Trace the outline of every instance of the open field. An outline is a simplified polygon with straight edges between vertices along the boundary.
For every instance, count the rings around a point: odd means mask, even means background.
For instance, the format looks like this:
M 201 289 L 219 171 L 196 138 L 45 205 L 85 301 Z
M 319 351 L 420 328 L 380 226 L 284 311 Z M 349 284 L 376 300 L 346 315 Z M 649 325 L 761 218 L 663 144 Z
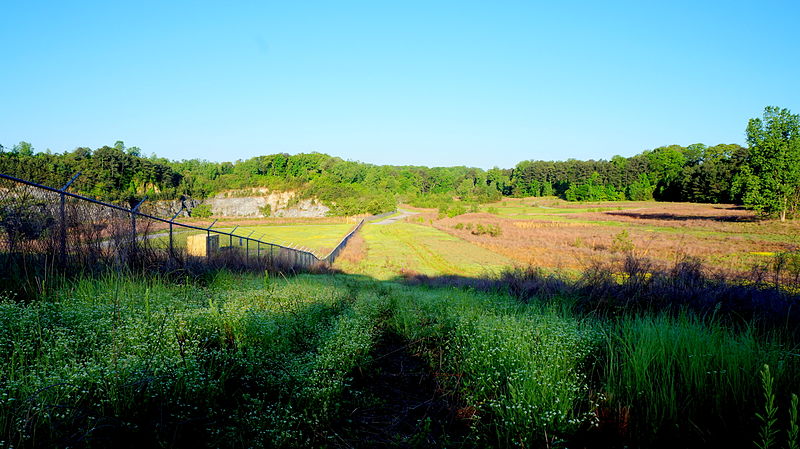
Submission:
M 460 215 L 452 218 L 440 217 L 435 211 L 425 210 L 408 221 L 428 225 L 504 256 L 519 264 L 550 268 L 581 270 L 598 262 L 606 262 L 632 251 L 637 255 L 649 258 L 664 266 L 687 256 L 700 259 L 710 268 L 742 273 L 771 260 L 775 254 L 800 249 L 800 222 L 758 221 L 753 212 L 729 205 L 641 202 L 595 203 L 574 204 L 553 198 L 528 198 L 524 199 L 509 199 L 480 207 L 483 212 Z M 497 227 L 500 231 L 495 237 L 488 234 L 477 235 L 473 230 L 477 225 Z
M 287 278 L 219 273 L 199 281 L 117 275 L 52 283 L 39 300 L 27 304 L 8 297 L 0 301 L 0 440 L 7 446 L 220 447 L 701 447 L 748 447 L 758 438 L 759 422 L 756 416 L 764 407 L 761 373 L 768 363 L 779 413 L 776 429 L 787 429 L 789 393 L 796 392 L 800 363 L 796 341 L 786 329 L 768 328 L 755 316 L 742 327 L 733 326 L 722 313 L 710 322 L 692 313 L 583 313 L 569 295 L 521 300 L 505 293 L 467 289 L 415 287 L 350 275 L 306 275 Z
M 364 251 L 355 264 L 351 256 L 345 254 L 335 267 L 349 273 L 362 274 L 381 279 L 388 279 L 404 273 L 419 273 L 432 275 L 443 274 L 456 274 L 472 276 L 480 276 L 495 273 L 513 262 L 508 258 L 433 228 L 411 223 L 400 222 L 386 225 L 368 224 L 360 232 L 363 244 L 357 243 L 359 249 L 346 251 L 351 254 L 355 251 Z
M 756 222 L 749 213 L 729 206 L 650 203 L 554 205 L 543 208 L 517 200 L 484 206 L 485 211 L 445 218 L 430 210 L 367 223 L 333 265 L 334 273 L 315 275 L 236 274 L 217 270 L 156 276 L 126 273 L 86 277 L 36 279 L 37 298 L 22 300 L 10 292 L 0 292 L 0 442 L 15 447 L 69 446 L 160 447 L 642 447 L 750 447 L 765 429 L 757 416 L 771 400 L 780 408 L 774 426 L 791 442 L 792 394 L 800 391 L 800 308 L 795 307 L 800 279 L 800 258 L 789 259 L 762 278 L 735 279 L 713 276 L 701 265 L 681 259 L 691 255 L 718 269 L 742 274 L 752 263 L 776 260 L 776 253 L 794 249 L 796 223 Z M 236 232 L 323 249 L 333 247 L 356 223 L 246 224 Z M 779 275 L 794 275 L 794 284 L 776 285 Z M 178 232 L 175 244 L 182 245 L 187 234 Z
M 250 235 L 254 238 L 277 244 L 296 247 L 300 246 L 308 248 L 321 257 L 330 252 L 355 225 L 350 223 L 328 224 L 310 224 L 306 223 L 257 225 L 255 221 L 236 228 L 235 233 L 243 237 Z M 185 247 L 187 238 L 189 235 L 204 234 L 200 231 L 182 231 L 178 227 L 172 243 L 177 247 Z M 220 235 L 220 246 L 244 247 L 244 243 L 238 239 Z M 159 245 L 166 245 L 168 241 L 168 234 L 160 233 L 153 241 Z M 215 226 L 214 229 L 225 232 L 232 232 L 234 227 Z
M 659 268 L 689 257 L 701 260 L 706 268 L 731 273 L 743 273 L 772 262 L 777 255 L 800 248 L 800 223 L 758 220 L 753 212 L 729 205 L 641 202 L 597 203 L 569 203 L 556 198 L 523 198 L 482 205 L 478 213 L 468 213 L 448 218 L 431 209 L 410 209 L 413 214 L 400 213 L 368 223 L 336 266 L 340 271 L 385 279 L 417 273 L 430 275 L 445 274 L 480 276 L 514 265 L 568 270 L 577 273 L 596 264 L 617 261 L 630 253 L 653 260 Z M 355 224 L 356 219 L 325 218 L 291 221 L 286 219 L 230 220 L 216 223 L 215 229 L 229 231 L 238 226 L 236 232 L 287 246 L 307 248 L 320 256 L 327 254 Z M 175 246 L 184 247 L 186 236 L 197 232 L 178 231 L 175 235 Z M 153 240 L 158 245 L 167 245 L 166 231 L 157 231 Z M 242 242 L 222 237 L 221 246 L 239 246 Z M 209 225 L 207 221 L 193 220 L 196 225 Z

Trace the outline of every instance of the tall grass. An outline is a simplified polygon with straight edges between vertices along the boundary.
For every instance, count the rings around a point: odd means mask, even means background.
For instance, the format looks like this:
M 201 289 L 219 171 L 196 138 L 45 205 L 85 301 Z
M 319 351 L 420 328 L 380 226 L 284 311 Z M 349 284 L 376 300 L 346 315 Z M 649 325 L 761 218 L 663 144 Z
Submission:
M 535 309 L 510 302 L 507 297 L 479 297 L 468 293 L 444 290 L 403 295 L 398 301 L 393 320 L 396 331 L 414 341 L 420 341 L 438 371 L 445 373 L 450 387 L 476 412 L 473 418 L 478 435 L 488 439 L 484 444 L 504 446 L 513 445 L 531 446 L 554 442 L 566 437 L 591 421 L 588 378 L 584 366 L 598 341 L 599 334 L 590 323 L 582 323 L 551 310 Z
M 349 372 L 362 361 L 372 343 L 385 302 L 368 296 L 355 298 L 344 284 L 297 279 L 277 280 L 226 274 L 214 278 L 207 288 L 194 283 L 174 284 L 167 279 L 114 276 L 68 282 L 41 300 L 27 303 L 5 298 L 0 304 L 0 440 L 11 447 L 96 445 L 139 446 L 196 446 L 232 447 L 259 441 L 268 445 L 291 445 L 320 438 L 310 424 L 325 421 L 335 410 L 334 399 L 346 385 Z M 298 404 L 308 404 L 300 419 L 290 410 Z
M 758 440 L 759 422 L 755 414 L 765 412 L 761 368 L 770 365 L 770 388 L 778 422 L 777 441 L 797 441 L 796 393 L 800 362 L 792 318 L 762 320 L 770 315 L 746 307 L 742 314 L 719 293 L 720 307 L 707 308 L 701 293 L 751 288 L 755 297 L 765 290 L 761 285 L 723 287 L 692 270 L 648 275 L 630 267 L 624 277 L 611 273 L 590 291 L 585 282 L 531 270 L 506 273 L 503 278 L 468 282 L 461 278 L 438 279 L 444 287 L 411 286 L 347 276 L 298 276 L 290 278 L 222 272 L 207 274 L 202 283 L 191 277 L 110 275 L 52 283 L 37 302 L 5 297 L 0 303 L 0 441 L 15 447 L 105 445 L 130 446 L 301 447 L 339 444 L 331 424 L 352 412 L 342 398 L 358 396 L 350 382 L 355 370 L 373 363 L 371 352 L 385 331 L 402 336 L 426 360 L 440 385 L 473 428 L 469 443 L 477 447 L 662 447 L 739 446 Z M 661 307 L 667 291 L 680 295 L 677 307 Z M 789 295 L 775 290 L 770 297 L 788 301 Z
M 632 317 L 615 322 L 608 331 L 606 358 L 603 364 L 602 377 L 606 392 L 613 402 L 629 411 L 634 440 L 649 446 L 676 444 L 682 440 L 727 442 L 732 443 L 748 437 L 754 430 L 753 414 L 740 411 L 755 410 L 761 403 L 761 385 L 758 374 L 764 363 L 781 368 L 774 373 L 776 384 L 785 389 L 792 386 L 800 371 L 796 358 L 776 341 L 759 337 L 750 330 L 734 332 L 719 323 L 705 322 L 691 315 L 681 314 L 678 318 L 665 315 Z

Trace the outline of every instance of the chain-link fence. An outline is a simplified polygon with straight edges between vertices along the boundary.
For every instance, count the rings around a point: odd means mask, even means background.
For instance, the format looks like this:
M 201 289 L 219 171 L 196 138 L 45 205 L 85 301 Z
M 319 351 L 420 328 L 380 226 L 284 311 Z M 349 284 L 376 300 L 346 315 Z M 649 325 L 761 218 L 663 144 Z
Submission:
M 171 219 L 148 214 L 148 205 L 143 201 L 131 207 L 125 207 L 100 201 L 69 192 L 68 187 L 74 179 L 59 189 L 0 174 L 0 259 L 6 279 L 30 278 L 31 274 L 44 274 L 52 272 L 94 272 L 100 270 L 126 268 L 169 272 L 178 270 L 197 271 L 219 268 L 280 271 L 314 270 L 331 264 L 350 238 L 363 224 L 363 220 L 343 239 L 331 253 L 322 258 L 309 251 L 269 242 L 246 234 L 213 229 L 214 223 L 207 228 L 175 221 L 183 211 L 183 206 Z

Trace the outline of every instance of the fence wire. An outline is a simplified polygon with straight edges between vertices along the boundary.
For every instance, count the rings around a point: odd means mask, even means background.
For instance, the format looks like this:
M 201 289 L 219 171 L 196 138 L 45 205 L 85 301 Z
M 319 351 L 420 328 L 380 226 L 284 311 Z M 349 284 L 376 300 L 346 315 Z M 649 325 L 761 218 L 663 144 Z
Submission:
M 183 223 L 175 221 L 181 210 L 170 219 L 149 214 L 147 204 L 124 207 L 68 192 L 68 186 L 55 188 L 0 174 L 0 259 L 6 279 L 27 278 L 32 274 L 41 274 L 57 270 L 71 272 L 93 272 L 109 269 L 131 268 L 137 270 L 173 271 L 178 270 L 198 271 L 216 269 L 288 271 L 307 270 L 329 266 L 365 221 L 359 222 L 326 257 L 320 258 L 312 252 L 286 246 L 240 234 L 213 229 Z M 187 238 L 204 234 L 206 247 L 199 255 L 187 250 Z

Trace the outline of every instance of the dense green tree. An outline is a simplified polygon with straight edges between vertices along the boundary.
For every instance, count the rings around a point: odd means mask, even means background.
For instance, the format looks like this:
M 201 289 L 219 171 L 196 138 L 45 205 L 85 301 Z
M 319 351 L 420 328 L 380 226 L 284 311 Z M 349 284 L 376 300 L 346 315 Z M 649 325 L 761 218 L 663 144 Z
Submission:
M 739 186 L 743 192 L 744 204 L 766 216 L 778 216 L 783 221 L 797 212 L 800 195 L 800 115 L 792 114 L 788 109 L 771 106 L 764 109 L 763 118 L 754 118 L 749 121 L 747 128 L 747 140 L 749 147 L 749 153 L 739 180 Z
M 75 191 L 105 199 L 123 201 L 148 195 L 152 199 L 173 199 L 182 196 L 201 198 L 227 191 L 255 188 L 295 192 L 299 198 L 317 198 L 330 207 L 334 214 L 374 213 L 393 209 L 399 201 L 449 212 L 469 209 L 470 205 L 495 201 L 505 196 L 559 196 L 568 200 L 663 200 L 709 202 L 742 201 L 745 196 L 751 206 L 769 215 L 766 193 L 777 191 L 762 179 L 764 171 L 794 173 L 788 168 L 766 168 L 758 163 L 769 151 L 791 156 L 792 152 L 779 149 L 796 148 L 796 137 L 784 141 L 773 136 L 781 111 L 775 109 L 765 123 L 753 122 L 749 128 L 751 146 L 759 149 L 759 155 L 750 155 L 747 148 L 736 145 L 671 145 L 648 150 L 630 157 L 614 156 L 611 160 L 521 161 L 512 169 L 493 168 L 487 171 L 469 167 L 380 166 L 345 160 L 320 153 L 262 155 L 244 160 L 219 163 L 196 159 L 173 161 L 155 156 L 143 157 L 139 147 L 126 147 L 122 141 L 95 150 L 80 148 L 61 154 L 34 153 L 31 143 L 23 142 L 0 154 L 0 172 L 58 187 L 80 170 L 84 175 L 72 186 Z M 775 213 L 783 217 L 796 211 L 799 191 L 789 189 L 782 194 L 787 209 Z M 796 117 L 788 113 L 783 122 L 797 122 Z
M 29 142 L 21 141 L 12 148 L 12 153 L 18 154 L 22 156 L 33 156 L 34 152 L 33 146 Z
M 656 187 L 654 193 L 656 199 L 668 201 L 676 201 L 680 200 L 680 182 L 682 170 L 687 161 L 683 148 L 678 145 L 669 145 L 671 146 L 660 147 L 645 153 L 647 157 L 651 174 L 651 181 Z

